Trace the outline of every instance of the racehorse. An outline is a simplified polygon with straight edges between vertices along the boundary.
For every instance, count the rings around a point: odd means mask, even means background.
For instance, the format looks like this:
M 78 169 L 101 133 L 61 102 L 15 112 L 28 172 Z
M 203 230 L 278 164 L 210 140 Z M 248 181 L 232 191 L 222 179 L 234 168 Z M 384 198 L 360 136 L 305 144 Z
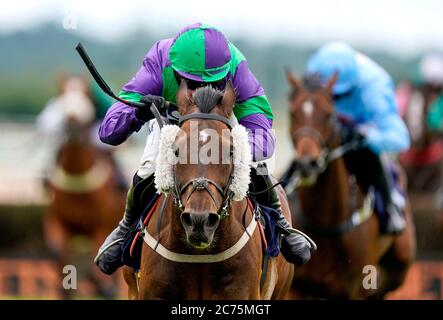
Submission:
M 294 227 L 302 227 L 308 230 L 318 245 L 317 254 L 312 257 L 309 264 L 295 270 L 291 293 L 292 297 L 301 298 L 361 299 L 372 298 L 382 298 L 388 291 L 393 290 L 402 284 L 415 254 L 415 241 L 410 209 L 406 206 L 407 230 L 398 237 L 380 235 L 378 218 L 374 215 L 373 196 L 369 191 L 366 195 L 354 177 L 348 171 L 342 155 L 355 146 L 353 141 L 346 145 L 342 144 L 338 129 L 338 120 L 334 106 L 331 90 L 336 80 L 336 75 L 330 79 L 325 87 L 314 81 L 305 81 L 304 85 L 288 71 L 287 75 L 291 90 L 289 111 L 290 115 L 290 133 L 294 147 L 296 169 L 285 188 L 287 192 L 293 217 Z
M 282 299 L 288 291 L 294 268 L 280 255 L 276 258 L 268 260 L 266 281 L 260 286 L 262 272 L 263 252 L 262 241 L 251 201 L 247 196 L 249 181 L 250 150 L 245 129 L 241 125 L 233 126 L 230 120 L 236 95 L 230 81 L 223 93 L 208 86 L 196 90 L 192 95 L 183 81 L 177 94 L 177 100 L 180 116 L 179 126 L 170 125 L 163 127 L 155 178 L 158 189 L 170 191 L 160 196 L 158 205 L 144 230 L 140 272 L 136 274 L 128 266 L 124 270 L 124 276 L 129 288 L 129 299 Z M 283 213 L 290 219 L 288 204 L 281 187 L 280 191 Z M 171 164 L 168 160 L 177 157 L 186 160 Z M 209 155 L 213 160 L 206 162 L 201 154 Z M 209 142 L 218 148 L 207 150 Z M 198 161 L 192 161 L 192 156 L 199 154 Z
M 117 292 L 117 278 L 104 277 L 92 267 L 93 255 L 97 250 L 102 241 L 116 225 L 124 210 L 125 196 L 117 189 L 111 161 L 108 156 L 93 145 L 90 135 L 95 113 L 93 105 L 88 95 L 87 84 L 82 78 L 73 76 L 63 80 L 61 93 L 54 101 L 54 106 L 58 111 L 62 123 L 60 143 L 57 153 L 54 167 L 49 174 L 48 185 L 51 195 L 47 213 L 44 218 L 45 237 L 49 248 L 56 258 L 60 269 L 60 275 L 65 265 L 75 265 L 79 270 L 79 279 L 82 273 L 86 273 L 89 280 L 81 279 L 95 287 L 96 293 L 109 298 L 114 296 Z M 88 251 L 88 261 L 84 267 L 84 259 L 76 259 L 85 249 L 79 250 L 79 236 L 85 236 L 90 243 L 90 247 Z M 71 291 L 61 289 L 62 295 L 66 297 L 71 297 Z
M 408 190 L 410 194 L 413 206 L 413 212 L 417 213 L 426 212 L 438 212 L 441 223 L 441 229 L 443 230 L 443 148 L 442 133 L 431 128 L 428 124 L 428 118 L 431 105 L 439 98 L 443 91 L 441 87 L 428 84 L 424 84 L 419 86 L 413 86 L 404 83 L 397 88 L 397 100 L 399 101 L 400 111 L 409 131 L 412 143 L 411 148 L 404 153 L 400 155 L 399 159 L 401 164 L 405 169 L 408 179 Z

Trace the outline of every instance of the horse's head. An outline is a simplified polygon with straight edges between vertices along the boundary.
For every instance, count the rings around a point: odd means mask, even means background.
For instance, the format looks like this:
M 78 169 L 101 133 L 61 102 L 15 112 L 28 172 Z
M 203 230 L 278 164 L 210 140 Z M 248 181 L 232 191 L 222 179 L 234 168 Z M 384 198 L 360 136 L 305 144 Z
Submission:
M 181 119 L 179 132 L 174 134 L 172 149 L 177 162 L 172 166 L 169 185 L 180 211 L 180 220 L 186 234 L 186 242 L 191 246 L 198 249 L 204 249 L 210 247 L 221 218 L 227 215 L 227 210 L 232 199 L 237 200 L 235 195 L 239 187 L 244 189 L 240 193 L 246 193 L 249 176 L 249 168 L 240 169 L 236 164 L 236 156 L 248 148 L 246 130 L 241 140 L 246 142 L 245 148 L 240 147 L 236 137 L 237 127 L 231 130 L 231 119 L 235 97 L 235 91 L 229 82 L 224 92 L 206 86 L 191 92 L 183 80 L 177 95 L 177 102 Z M 162 181 L 160 169 L 158 165 L 156 173 L 156 182 Z M 159 152 L 165 154 L 164 149 L 162 144 Z M 160 143 L 164 144 L 163 136 Z
M 289 113 L 290 111 L 290 133 L 295 150 L 295 158 L 296 164 L 302 178 L 310 180 L 314 180 L 326 167 L 327 163 L 327 155 L 330 149 L 334 147 L 339 143 L 336 125 L 337 125 L 336 114 L 333 102 L 331 90 L 337 78 L 335 74 L 329 81 L 326 86 L 322 86 L 318 78 L 315 76 L 305 77 L 303 86 L 288 70 L 287 75 L 288 81 L 291 87 Z
M 87 134 L 87 130 L 90 126 L 95 116 L 95 108 L 89 96 L 89 93 L 87 81 L 81 77 L 73 76 L 64 79 L 62 84 L 60 84 L 61 88 L 61 92 L 55 101 L 61 115 L 61 120 L 63 123 L 68 139 L 77 139 L 79 136 Z

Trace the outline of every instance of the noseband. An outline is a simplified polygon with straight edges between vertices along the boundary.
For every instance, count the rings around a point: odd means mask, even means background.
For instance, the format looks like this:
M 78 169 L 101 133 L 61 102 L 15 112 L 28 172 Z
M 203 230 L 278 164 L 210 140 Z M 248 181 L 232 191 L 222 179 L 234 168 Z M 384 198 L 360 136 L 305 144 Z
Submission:
M 321 134 L 317 129 L 307 126 L 298 129 L 292 134 L 294 145 L 303 137 L 307 136 L 312 138 L 318 142 L 321 147 L 320 156 L 315 162 L 317 170 L 317 175 L 325 171 L 329 163 L 341 157 L 350 150 L 354 150 L 360 146 L 360 142 L 358 141 L 352 140 L 343 144 L 341 144 L 337 147 L 332 146 L 340 131 L 338 117 L 334 114 L 333 118 L 330 121 L 334 123 L 333 134 L 326 141 Z M 296 162 L 299 160 L 296 156 L 295 161 Z
M 229 216 L 228 209 L 231 204 L 234 193 L 228 189 L 232 182 L 233 170 L 232 170 L 225 188 L 222 188 L 219 184 L 212 180 L 205 177 L 198 177 L 191 180 L 186 183 L 181 187 L 178 184 L 175 179 L 177 175 L 174 175 L 174 185 L 173 194 L 176 205 L 182 211 L 184 207 L 182 200 L 183 195 L 190 186 L 191 190 L 185 202 L 185 205 L 195 191 L 206 191 L 210 196 L 214 203 L 216 203 L 215 197 L 209 186 L 212 185 L 222 197 L 223 199 L 218 212 L 221 220 Z M 181 116 L 178 123 L 180 128 L 185 121 L 195 119 L 213 120 L 221 122 L 227 125 L 230 130 L 232 130 L 232 124 L 230 120 L 223 116 L 217 114 L 197 113 Z M 231 161 L 232 159 L 232 153 L 231 155 Z
M 313 139 L 318 142 L 321 147 L 320 156 L 315 162 L 318 173 L 322 173 L 326 168 L 328 163 L 337 158 L 331 159 L 331 155 L 337 148 L 333 149 L 332 145 L 338 134 L 339 129 L 335 126 L 333 133 L 328 140 L 325 140 L 321 134 L 317 129 L 307 126 L 303 127 L 298 129 L 292 134 L 294 145 L 296 145 L 299 140 L 304 137 L 309 137 Z M 297 156 L 295 160 L 296 162 L 299 160 Z M 330 120 L 335 122 L 336 124 L 335 120 Z M 336 117 L 333 118 L 336 119 Z

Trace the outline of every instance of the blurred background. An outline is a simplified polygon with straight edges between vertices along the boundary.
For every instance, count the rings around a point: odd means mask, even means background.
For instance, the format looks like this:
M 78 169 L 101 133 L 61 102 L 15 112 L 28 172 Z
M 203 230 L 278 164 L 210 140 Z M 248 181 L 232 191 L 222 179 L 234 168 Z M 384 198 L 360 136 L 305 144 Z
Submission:
M 175 35 L 182 27 L 195 22 L 204 22 L 218 27 L 245 55 L 251 68 L 265 89 L 275 112 L 275 125 L 278 141 L 274 172 L 277 176 L 285 169 L 292 157 L 291 146 L 287 132 L 287 96 L 289 88 L 284 75 L 284 67 L 290 67 L 297 75 L 302 75 L 307 58 L 323 43 L 330 40 L 344 40 L 376 61 L 390 73 L 396 83 L 420 84 L 423 80 L 420 71 L 420 61 L 424 55 L 430 53 L 443 54 L 443 2 L 436 0 L 383 1 L 375 0 L 257 1 L 154 1 L 118 0 L 98 1 L 17 0 L 3 3 L 0 12 L 0 298 L 62 298 L 58 290 L 62 274 L 46 241 L 47 231 L 44 219 L 52 195 L 45 190 L 46 172 L 52 166 L 55 157 L 54 138 L 40 131 L 36 125 L 37 117 L 52 98 L 58 94 L 60 79 L 69 75 L 84 75 L 88 81 L 92 80 L 74 48 L 79 41 L 84 44 L 98 69 L 116 92 L 135 74 L 148 50 L 157 40 Z M 409 273 L 406 284 L 390 297 L 397 299 L 443 299 L 443 237 L 437 226 L 433 201 L 434 194 L 430 192 L 423 198 L 421 207 L 414 210 L 418 239 L 418 260 Z M 127 181 L 131 179 L 143 150 L 146 134 L 143 130 L 112 152 Z M 87 248 L 93 247 L 89 238 L 80 236 L 75 239 L 78 255 L 86 255 Z M 98 296 L 86 279 L 83 286 L 76 293 L 76 297 L 89 298 Z M 117 296 L 124 297 L 125 288 L 119 287 Z

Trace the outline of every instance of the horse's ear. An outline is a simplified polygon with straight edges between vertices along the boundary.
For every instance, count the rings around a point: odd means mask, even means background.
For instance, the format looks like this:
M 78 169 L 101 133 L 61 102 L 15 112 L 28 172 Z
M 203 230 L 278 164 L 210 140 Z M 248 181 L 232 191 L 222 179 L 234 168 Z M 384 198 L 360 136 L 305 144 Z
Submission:
M 333 88 L 338 79 L 338 72 L 334 72 L 334 73 L 327 82 L 326 86 L 326 90 L 327 90 L 332 94 L 333 92 Z
M 232 80 L 229 80 L 226 85 L 221 103 L 221 106 L 225 114 L 229 117 L 232 115 L 232 112 L 234 104 L 236 100 L 236 95 L 235 90 L 231 81 Z
M 300 86 L 300 81 L 295 77 L 289 68 L 286 68 L 285 71 L 287 79 L 288 82 L 294 91 L 298 90 L 299 89 L 301 85 Z
M 177 92 L 176 99 L 177 104 L 180 115 L 186 114 L 186 110 L 190 103 L 191 98 L 186 81 L 182 79 L 179 88 Z

